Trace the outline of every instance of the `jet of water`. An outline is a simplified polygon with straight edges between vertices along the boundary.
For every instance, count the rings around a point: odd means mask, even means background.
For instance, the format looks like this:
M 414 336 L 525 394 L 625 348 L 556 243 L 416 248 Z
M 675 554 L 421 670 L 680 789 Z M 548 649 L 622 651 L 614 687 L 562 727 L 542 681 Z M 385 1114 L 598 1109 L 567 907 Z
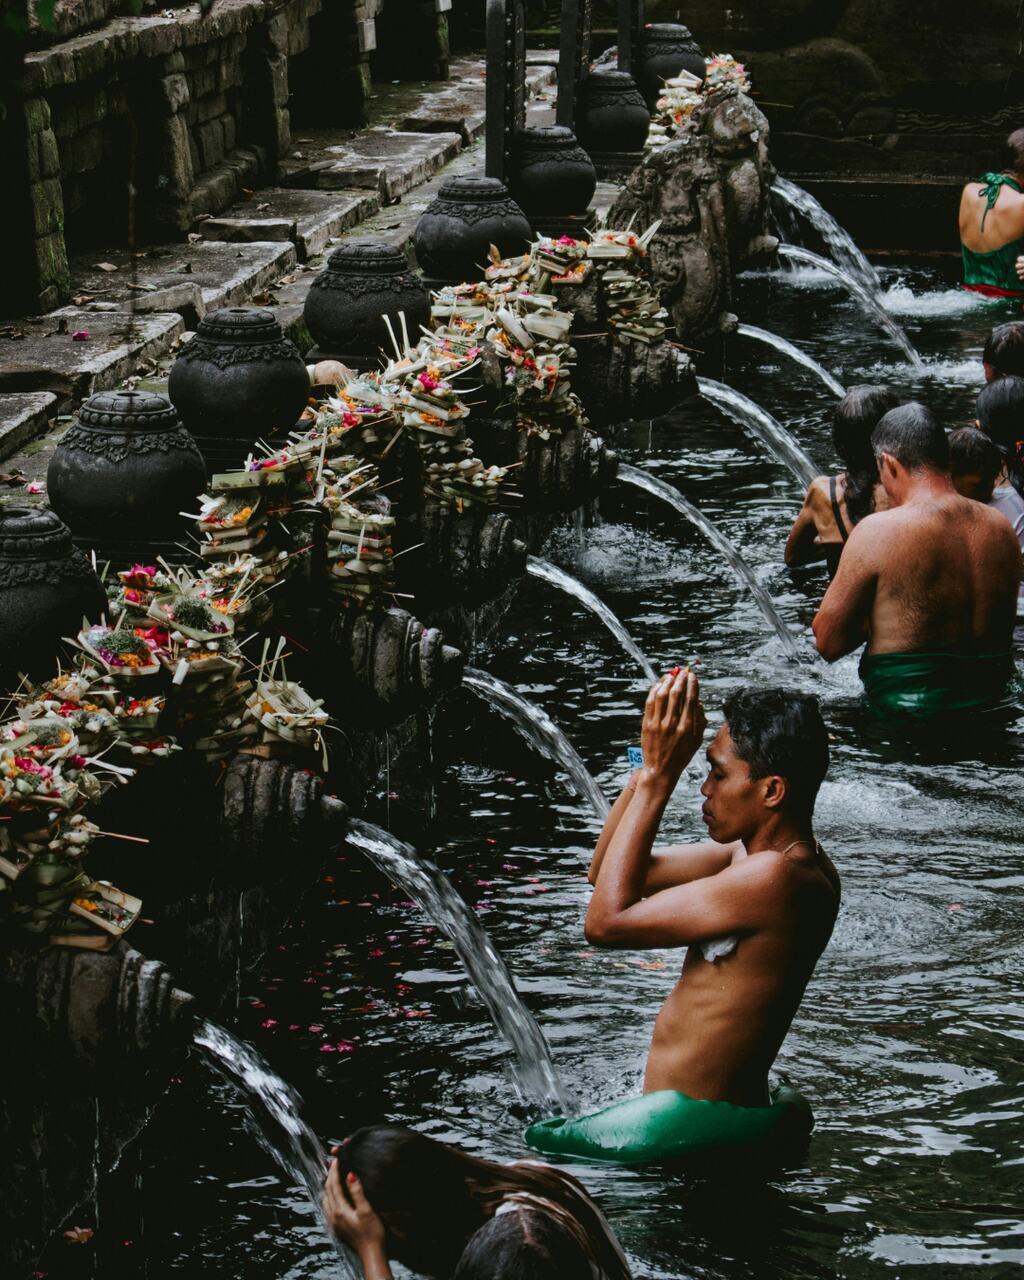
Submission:
M 224 1080 L 240 1094 L 246 1105 L 246 1127 L 260 1145 L 275 1161 L 290 1180 L 306 1189 L 315 1210 L 337 1251 L 341 1270 L 351 1280 L 359 1280 L 363 1272 L 344 1244 L 329 1231 L 323 1215 L 322 1196 L 326 1167 L 326 1156 L 322 1144 L 300 1115 L 301 1100 L 296 1091 L 275 1073 L 263 1057 L 250 1045 L 239 1040 L 220 1025 L 208 1020 L 202 1020 L 195 1026 L 194 1041 Z
M 347 843 L 367 855 L 389 879 L 407 893 L 453 945 L 463 965 L 489 1011 L 492 1020 L 513 1051 L 515 1081 L 522 1097 L 548 1115 L 569 1113 L 570 1106 L 547 1043 L 535 1019 L 521 1001 L 510 973 L 492 940 L 442 871 L 383 829 L 356 819 L 349 819 Z
M 622 647 L 639 665 L 647 680 L 653 683 L 658 678 L 652 666 L 615 613 L 594 593 L 577 579 L 557 566 L 537 557 L 530 556 L 526 565 L 529 574 L 558 588 L 579 601 L 599 618 L 620 643 Z
M 632 466 L 620 464 L 617 473 L 619 479 L 667 502 L 697 528 L 722 556 L 740 582 L 749 592 L 781 641 L 787 656 L 795 662 L 803 659 L 796 640 L 779 614 L 774 603 L 745 560 L 717 526 L 675 488 L 659 478 Z
M 607 816 L 610 807 L 599 786 L 562 730 L 543 709 L 530 702 L 509 685 L 486 672 L 468 666 L 463 673 L 463 685 L 477 693 L 494 709 L 511 721 L 528 743 L 554 762 L 568 774 L 577 793 L 589 800 L 597 816 L 602 820 Z
M 881 304 L 881 286 L 877 273 L 849 234 L 813 195 L 797 184 L 781 176 L 776 176 L 772 189 L 785 203 L 809 221 L 821 238 L 835 262 Z
M 796 478 L 806 487 L 821 473 L 810 458 L 785 428 L 769 413 L 751 399 L 727 385 L 708 378 L 698 377 L 697 383 L 700 394 L 715 405 L 733 421 L 749 429 L 776 460 L 788 467 Z
M 834 263 L 802 247 L 781 243 L 777 250 L 778 255 L 789 260 L 803 263 L 824 271 L 835 277 L 861 304 L 865 311 L 876 318 L 879 324 L 901 350 L 910 364 L 916 369 L 923 369 L 923 361 L 903 329 L 892 317 L 879 300 L 857 281 Z
M 737 330 L 738 335 L 759 341 L 782 353 L 817 375 L 836 396 L 841 397 L 845 395 L 846 389 L 833 375 L 809 355 L 795 345 L 779 335 L 753 325 L 739 324 Z

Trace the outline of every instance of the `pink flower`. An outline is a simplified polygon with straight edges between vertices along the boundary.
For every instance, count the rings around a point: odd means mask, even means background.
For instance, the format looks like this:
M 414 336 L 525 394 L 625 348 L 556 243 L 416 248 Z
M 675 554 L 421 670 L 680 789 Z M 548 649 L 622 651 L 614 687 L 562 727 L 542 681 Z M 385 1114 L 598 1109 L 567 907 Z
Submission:
M 437 379 L 432 377 L 425 371 L 419 374 L 417 379 L 425 390 L 431 391 L 437 388 L 440 382 Z
M 320 1033 L 324 1028 L 320 1025 L 315 1024 L 308 1027 L 309 1032 L 314 1033 Z
M 277 1020 L 269 1018 L 261 1022 L 260 1026 L 264 1029 L 271 1029 L 277 1026 L 278 1024 Z
M 335 1045 L 325 1044 L 320 1046 L 320 1052 L 329 1053 L 337 1052 L 336 1051 Z
M 385 954 L 384 950 L 379 948 L 375 948 L 370 950 L 368 954 L 371 958 L 377 958 L 381 957 Z
M 89 340 L 90 336 L 89 332 L 85 330 L 76 330 L 71 335 L 71 339 L 74 341 L 85 341 Z
M 45 492 L 45 488 L 43 484 L 33 481 L 26 484 L 25 487 L 26 492 L 33 494 L 41 494 Z

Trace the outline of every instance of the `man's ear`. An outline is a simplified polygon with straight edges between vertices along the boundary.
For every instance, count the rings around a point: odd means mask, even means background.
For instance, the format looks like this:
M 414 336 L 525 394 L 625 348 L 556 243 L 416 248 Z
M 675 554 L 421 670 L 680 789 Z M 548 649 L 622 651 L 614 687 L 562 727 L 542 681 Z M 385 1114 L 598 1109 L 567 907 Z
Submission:
M 896 462 L 892 455 L 884 451 L 878 456 L 878 466 L 880 476 L 884 478 L 887 474 L 890 479 L 896 478 Z
M 782 806 L 788 795 L 788 781 L 780 775 L 769 775 L 762 780 L 763 790 L 762 794 L 765 807 L 776 809 Z

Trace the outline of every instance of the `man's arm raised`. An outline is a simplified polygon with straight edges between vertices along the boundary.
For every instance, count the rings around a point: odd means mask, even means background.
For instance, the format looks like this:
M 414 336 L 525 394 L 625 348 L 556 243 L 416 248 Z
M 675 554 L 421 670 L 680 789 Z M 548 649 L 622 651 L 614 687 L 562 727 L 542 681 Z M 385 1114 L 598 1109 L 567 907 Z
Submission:
M 649 692 L 644 711 L 641 740 L 645 762 L 606 847 L 587 917 L 586 935 L 596 942 L 609 935 L 617 918 L 644 897 L 651 864 L 651 851 L 664 811 L 682 771 L 700 746 L 706 722 L 695 676 L 689 671 L 662 678 Z
M 883 518 L 880 514 L 867 517 L 854 528 L 841 556 L 838 572 L 828 588 L 813 622 L 813 631 L 817 650 L 827 662 L 833 662 L 860 647 L 869 637 L 869 626 L 877 582 L 877 546 L 878 530 L 875 523 Z

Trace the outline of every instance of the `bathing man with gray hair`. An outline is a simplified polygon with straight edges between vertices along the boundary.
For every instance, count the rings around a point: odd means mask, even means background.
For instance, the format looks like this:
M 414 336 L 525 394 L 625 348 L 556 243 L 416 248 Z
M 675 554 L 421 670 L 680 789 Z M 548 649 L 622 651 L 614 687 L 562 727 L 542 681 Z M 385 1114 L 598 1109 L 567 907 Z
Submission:
M 922 717 L 993 707 L 1001 701 L 1014 670 L 1011 649 L 1022 557 L 1010 523 L 998 512 L 957 494 L 950 479 L 948 442 L 943 428 L 924 404 L 912 402 L 888 411 L 880 420 L 871 438 L 890 509 L 867 516 L 852 531 L 837 572 L 812 624 L 818 651 L 830 663 L 866 644 L 859 668 L 869 705 L 881 715 Z

